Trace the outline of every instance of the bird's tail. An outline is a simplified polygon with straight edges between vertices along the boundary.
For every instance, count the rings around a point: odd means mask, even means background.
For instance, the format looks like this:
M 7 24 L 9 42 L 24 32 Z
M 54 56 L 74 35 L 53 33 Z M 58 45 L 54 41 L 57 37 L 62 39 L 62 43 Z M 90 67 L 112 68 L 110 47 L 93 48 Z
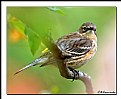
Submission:
M 40 66 L 44 66 L 50 64 L 54 63 L 53 62 L 53 60 L 52 53 L 48 51 L 49 52 L 45 52 L 43 55 L 36 59 L 31 63 L 27 65 L 21 69 L 17 71 L 14 75 L 18 74 L 19 73 L 24 70 L 33 66 L 39 65 Z

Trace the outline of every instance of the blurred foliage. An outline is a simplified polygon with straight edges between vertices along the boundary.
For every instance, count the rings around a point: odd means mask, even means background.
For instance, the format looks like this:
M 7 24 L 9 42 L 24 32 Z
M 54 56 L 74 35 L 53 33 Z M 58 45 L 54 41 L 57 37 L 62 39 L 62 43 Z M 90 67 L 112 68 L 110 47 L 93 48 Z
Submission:
M 64 12 L 60 9 L 56 7 L 46 7 L 52 11 L 54 11 L 64 15 Z
M 10 88 L 14 89 L 15 88 L 9 86 L 17 86 L 19 85 L 17 83 L 13 83 L 14 80 L 14 82 L 21 78 L 20 82 L 26 82 L 27 84 L 27 80 L 23 80 L 26 78 L 30 79 L 35 79 L 32 83 L 36 86 L 38 86 L 34 89 L 38 89 L 38 90 L 30 92 L 29 93 L 42 93 L 46 92 L 54 94 L 58 94 L 79 93 L 84 92 L 85 89 L 82 83 L 79 81 L 72 82 L 61 77 L 57 68 L 50 66 L 45 67 L 41 68 L 40 69 L 36 67 L 36 68 L 29 69 L 24 72 L 20 74 L 15 78 L 11 80 L 11 76 L 15 73 L 15 71 L 19 69 L 28 63 L 29 63 L 35 58 L 41 54 L 41 53 L 46 47 L 43 43 L 45 37 L 49 35 L 51 35 L 54 40 L 56 40 L 60 37 L 71 32 L 77 31 L 81 24 L 85 22 L 91 22 L 97 25 L 98 46 L 104 39 L 104 37 L 108 35 L 104 32 L 107 25 L 110 21 L 115 20 L 116 20 L 116 7 L 7 7 L 7 63 L 7 83 L 8 93 L 18 93 L 17 92 L 15 92 L 9 91 Z M 88 65 L 93 65 L 95 64 L 93 62 L 97 59 L 95 59 L 87 65 L 83 68 L 81 69 L 92 76 L 96 75 L 94 73 L 95 69 L 91 69 Z M 31 88 L 31 81 L 30 82 L 28 87 L 26 83 L 26 88 Z M 22 90 L 19 90 L 18 92 L 22 94 Z M 114 29 L 116 23 L 114 23 Z M 15 87 L 16 91 L 18 87 Z M 32 54 L 35 55 L 33 58 Z M 42 91 L 42 90 L 47 90 L 43 92 Z M 26 91 L 23 91 L 25 93 L 27 93 Z M 23 89 L 25 88 L 24 86 Z
M 25 34 L 27 34 L 28 38 L 29 46 L 33 55 L 34 55 L 36 51 L 39 47 L 40 44 L 41 46 L 41 40 L 37 34 L 36 35 L 36 31 L 35 33 L 31 28 L 26 27 L 25 30 Z

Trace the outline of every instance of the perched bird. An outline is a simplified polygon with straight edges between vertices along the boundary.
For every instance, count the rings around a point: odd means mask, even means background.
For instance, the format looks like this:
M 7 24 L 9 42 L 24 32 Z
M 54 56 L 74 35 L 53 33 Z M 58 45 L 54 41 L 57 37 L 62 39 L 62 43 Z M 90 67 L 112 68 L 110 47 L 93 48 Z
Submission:
M 70 68 L 75 69 L 80 67 L 89 61 L 95 54 L 97 50 L 97 42 L 96 31 L 96 27 L 93 23 L 89 22 L 85 22 L 87 23 L 83 23 L 80 28 L 79 28 L 77 32 L 75 32 L 65 35 L 58 39 L 55 43 L 61 52 L 62 53 L 61 57 L 63 58 L 65 66 L 69 67 Z M 14 74 L 16 74 L 30 67 L 40 65 L 38 66 L 43 66 L 52 64 L 55 65 L 56 61 L 57 63 L 56 59 L 54 59 L 53 55 L 48 49 L 46 52 L 42 54 L 39 58 L 36 59 L 31 63 L 21 69 Z

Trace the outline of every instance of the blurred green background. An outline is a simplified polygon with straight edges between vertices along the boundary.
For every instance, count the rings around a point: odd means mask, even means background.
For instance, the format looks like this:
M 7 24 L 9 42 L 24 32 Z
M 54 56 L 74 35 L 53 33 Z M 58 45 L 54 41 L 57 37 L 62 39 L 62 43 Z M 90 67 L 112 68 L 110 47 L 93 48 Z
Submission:
M 41 52 L 44 48 L 46 48 L 47 47 L 42 44 L 41 43 L 37 51 L 34 50 L 34 55 L 32 54 L 27 38 L 24 34 L 25 27 L 23 26 L 25 25 L 30 28 L 39 35 L 40 39 L 36 41 L 37 40 L 34 41 L 35 45 L 40 44 L 38 43 L 42 38 L 44 41 L 44 37 L 49 34 L 55 40 L 68 33 L 77 31 L 81 25 L 85 22 L 91 22 L 95 24 L 97 28 L 98 46 L 98 50 L 96 54 L 92 60 L 79 69 L 79 70 L 84 72 L 91 76 L 94 89 L 95 93 L 100 90 L 111 91 L 116 91 L 116 80 L 115 82 L 116 76 L 116 7 L 98 7 L 94 6 L 96 7 L 7 7 L 7 94 L 42 94 L 46 93 L 51 94 L 78 94 L 85 93 L 85 88 L 84 84 L 80 81 L 77 81 L 71 82 L 71 80 L 66 79 L 60 76 L 59 69 L 53 66 L 48 66 L 40 68 L 41 67 L 34 67 L 26 70 L 17 75 L 13 75 L 15 72 L 29 63 L 39 56 Z M 11 21 L 11 17 L 15 22 L 20 22 L 17 20 L 21 20 L 20 24 L 16 24 L 10 25 Z

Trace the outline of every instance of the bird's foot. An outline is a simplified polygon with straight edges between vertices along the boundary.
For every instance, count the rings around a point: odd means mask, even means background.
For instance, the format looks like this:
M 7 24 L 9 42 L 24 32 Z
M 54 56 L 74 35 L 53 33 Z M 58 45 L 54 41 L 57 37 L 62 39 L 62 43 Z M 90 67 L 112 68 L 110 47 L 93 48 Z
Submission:
M 79 78 L 79 71 L 76 70 L 70 67 L 68 67 L 71 72 L 72 70 L 73 74 L 72 77 L 73 75 L 72 80 L 73 82 L 74 80 Z

